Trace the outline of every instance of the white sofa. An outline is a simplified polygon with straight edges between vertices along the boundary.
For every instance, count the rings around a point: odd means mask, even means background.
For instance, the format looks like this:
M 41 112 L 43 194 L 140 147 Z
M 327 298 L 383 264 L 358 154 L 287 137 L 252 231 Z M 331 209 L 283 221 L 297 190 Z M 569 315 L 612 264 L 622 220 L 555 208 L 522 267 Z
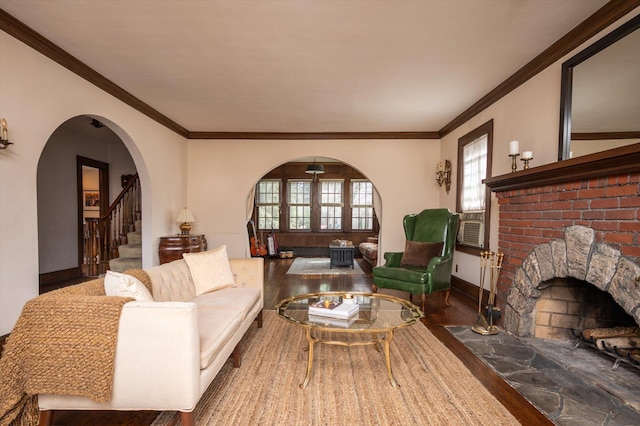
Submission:
M 195 289 L 188 266 L 183 259 L 145 270 L 151 279 L 154 302 L 133 301 L 125 304 L 120 318 L 117 341 L 112 399 L 105 403 L 97 403 L 85 397 L 39 394 L 40 425 L 51 424 L 53 410 L 139 410 L 182 411 L 182 423 L 186 426 L 193 424 L 192 412 L 200 398 L 224 364 L 233 355 L 234 367 L 240 367 L 240 340 L 255 320 L 262 327 L 263 290 L 264 276 L 262 258 L 229 259 L 236 285 L 195 297 Z

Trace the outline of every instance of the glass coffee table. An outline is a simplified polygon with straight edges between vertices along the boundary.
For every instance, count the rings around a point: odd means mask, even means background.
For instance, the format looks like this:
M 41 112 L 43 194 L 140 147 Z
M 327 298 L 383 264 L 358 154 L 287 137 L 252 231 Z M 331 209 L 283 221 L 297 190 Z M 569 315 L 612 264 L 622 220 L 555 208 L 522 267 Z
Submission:
M 303 327 L 308 343 L 308 359 L 306 375 L 300 387 L 305 388 L 309 382 L 313 365 L 314 349 L 315 343 L 347 346 L 376 345 L 376 350 L 380 351 L 379 344 L 383 348 L 387 373 L 389 379 L 394 389 L 399 387 L 392 374 L 390 355 L 390 344 L 393 339 L 395 330 L 415 324 L 422 316 L 421 310 L 414 304 L 406 300 L 384 294 L 333 292 L 319 292 L 299 295 L 282 300 L 276 307 L 278 316 L 290 322 Z M 309 306 L 319 304 L 358 304 L 358 312 L 352 316 L 345 319 L 314 315 L 309 312 Z

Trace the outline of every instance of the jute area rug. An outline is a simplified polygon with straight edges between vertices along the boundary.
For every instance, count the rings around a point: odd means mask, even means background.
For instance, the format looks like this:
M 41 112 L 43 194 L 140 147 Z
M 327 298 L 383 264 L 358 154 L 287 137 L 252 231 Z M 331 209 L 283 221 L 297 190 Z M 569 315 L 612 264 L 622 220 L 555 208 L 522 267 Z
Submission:
M 330 258 L 301 258 L 296 258 L 286 274 L 299 275 L 336 275 L 340 274 L 353 275 L 365 274 L 358 263 L 354 261 L 354 268 L 347 266 L 336 266 L 330 268 Z
M 264 311 L 264 328 L 251 327 L 243 341 L 244 350 L 241 367 L 234 370 L 229 360 L 211 384 L 194 411 L 195 425 L 471 425 L 516 425 L 520 424 L 473 376 L 469 370 L 423 325 L 419 324 L 397 331 L 391 347 L 391 358 L 394 375 L 401 387 L 395 390 L 387 379 L 383 352 L 377 352 L 373 346 L 340 346 L 316 344 L 312 377 L 306 389 L 298 387 L 303 380 L 307 364 L 306 339 L 302 328 L 277 317 L 274 311 Z M 162 412 L 151 426 L 166 426 L 177 412 Z

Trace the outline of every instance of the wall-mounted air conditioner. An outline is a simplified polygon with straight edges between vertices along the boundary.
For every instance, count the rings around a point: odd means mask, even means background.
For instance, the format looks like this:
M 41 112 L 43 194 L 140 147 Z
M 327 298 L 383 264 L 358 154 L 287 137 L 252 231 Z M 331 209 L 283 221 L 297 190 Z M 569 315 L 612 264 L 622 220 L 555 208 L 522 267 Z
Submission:
M 475 246 L 480 247 L 484 247 L 484 225 L 483 221 L 475 220 L 462 220 L 460 226 L 458 234 L 458 242 L 462 244 L 466 244 Z

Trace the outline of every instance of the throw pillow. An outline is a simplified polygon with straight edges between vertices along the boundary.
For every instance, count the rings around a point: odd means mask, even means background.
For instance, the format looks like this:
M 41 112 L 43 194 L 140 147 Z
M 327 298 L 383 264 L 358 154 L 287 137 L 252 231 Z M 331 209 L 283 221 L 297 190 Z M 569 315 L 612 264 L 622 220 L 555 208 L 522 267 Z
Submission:
M 145 285 L 138 279 L 130 275 L 112 271 L 107 271 L 104 281 L 105 294 L 108 296 L 116 296 L 133 298 L 138 301 L 154 301 L 153 297 Z
M 418 242 L 407 240 L 405 246 L 405 250 L 402 256 L 401 265 L 412 266 L 427 267 L 431 259 L 441 254 L 444 242 Z
M 224 245 L 215 249 L 198 253 L 184 253 L 183 257 L 189 268 L 194 284 L 196 292 L 196 296 L 209 292 L 235 285 L 235 280 L 232 272 L 227 253 L 226 246 Z

